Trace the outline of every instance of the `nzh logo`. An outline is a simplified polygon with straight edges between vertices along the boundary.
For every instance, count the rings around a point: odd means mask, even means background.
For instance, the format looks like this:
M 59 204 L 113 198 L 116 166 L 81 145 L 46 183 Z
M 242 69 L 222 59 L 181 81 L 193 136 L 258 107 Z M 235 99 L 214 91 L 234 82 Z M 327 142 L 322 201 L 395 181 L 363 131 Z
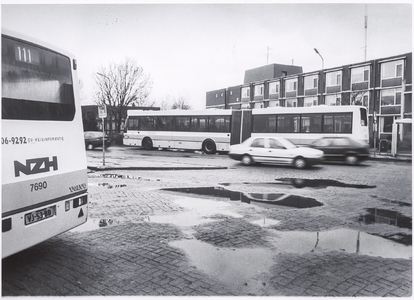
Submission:
M 23 164 L 17 161 L 14 161 L 15 175 L 15 177 L 19 177 L 21 172 L 22 173 L 26 175 L 30 175 L 40 173 L 49 172 L 52 167 L 54 171 L 58 170 L 57 156 L 53 156 L 51 161 L 48 157 L 41 158 L 27 159 L 26 161 L 26 165 Z

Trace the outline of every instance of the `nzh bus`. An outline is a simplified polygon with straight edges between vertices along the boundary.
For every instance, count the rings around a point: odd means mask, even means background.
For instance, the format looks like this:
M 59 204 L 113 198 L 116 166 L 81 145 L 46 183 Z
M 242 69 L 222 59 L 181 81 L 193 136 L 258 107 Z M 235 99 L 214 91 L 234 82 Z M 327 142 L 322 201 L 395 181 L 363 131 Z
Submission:
M 88 213 L 86 152 L 84 148 L 83 131 L 76 70 L 76 62 L 70 54 L 21 35 L 3 30 L 2 35 L 2 217 L 2 258 L 6 257 L 37 244 L 86 222 Z
M 208 154 L 212 154 L 218 151 L 227 152 L 231 144 L 239 144 L 251 136 L 280 136 L 286 138 L 299 145 L 307 145 L 322 137 L 348 136 L 367 144 L 369 139 L 368 134 L 367 111 L 365 107 L 359 106 L 323 106 L 286 108 L 282 107 L 260 109 L 232 110 L 210 109 L 198 111 L 184 110 L 162 111 L 145 111 L 129 110 L 124 133 L 124 144 L 131 146 L 141 146 L 148 150 L 154 148 L 164 148 L 201 150 Z

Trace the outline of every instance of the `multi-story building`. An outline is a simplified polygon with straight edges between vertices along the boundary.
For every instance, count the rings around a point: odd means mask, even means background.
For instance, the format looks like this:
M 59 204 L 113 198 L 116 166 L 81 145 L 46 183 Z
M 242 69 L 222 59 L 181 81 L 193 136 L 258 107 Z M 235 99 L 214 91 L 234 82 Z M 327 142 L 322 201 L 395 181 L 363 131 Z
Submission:
M 394 121 L 403 123 L 398 130 L 401 149 L 405 148 L 411 152 L 411 122 L 406 122 L 412 118 L 412 52 L 400 55 L 373 60 L 305 73 L 302 72 L 302 68 L 293 66 L 272 65 L 246 71 L 244 84 L 209 92 L 206 93 L 206 108 L 238 109 L 249 108 L 263 108 L 279 106 L 284 107 L 305 107 L 319 105 L 362 105 L 368 108 L 370 139 L 371 147 L 376 140 L 391 140 Z M 274 72 L 264 72 L 270 69 L 278 69 Z

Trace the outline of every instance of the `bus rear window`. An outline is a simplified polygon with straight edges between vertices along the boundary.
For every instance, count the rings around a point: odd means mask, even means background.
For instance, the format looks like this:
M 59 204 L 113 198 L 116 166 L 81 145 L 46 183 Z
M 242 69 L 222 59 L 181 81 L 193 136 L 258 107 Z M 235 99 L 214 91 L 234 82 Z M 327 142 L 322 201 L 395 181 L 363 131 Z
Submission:
M 71 63 L 69 58 L 41 47 L 4 36 L 2 36 L 2 119 L 30 120 L 53 120 L 70 121 L 74 119 L 75 109 L 73 87 L 71 72 Z
M 360 108 L 361 122 L 361 126 L 367 126 L 368 121 L 367 120 L 367 110 L 364 108 Z

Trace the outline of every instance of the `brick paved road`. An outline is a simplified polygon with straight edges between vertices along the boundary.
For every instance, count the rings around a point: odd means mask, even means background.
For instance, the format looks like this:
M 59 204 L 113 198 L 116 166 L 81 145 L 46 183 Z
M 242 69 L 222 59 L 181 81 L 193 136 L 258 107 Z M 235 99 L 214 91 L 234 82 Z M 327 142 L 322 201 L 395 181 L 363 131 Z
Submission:
M 220 212 L 207 215 L 207 208 L 199 219 L 208 218 L 215 222 L 202 222 L 192 226 L 155 222 L 155 217 L 171 214 L 184 218 L 189 209 L 178 202 L 183 197 L 176 193 L 159 191 L 159 188 L 195 185 L 199 185 L 203 182 L 219 182 L 229 178 L 235 183 L 243 169 L 198 172 L 165 172 L 98 172 L 89 174 L 90 220 L 111 219 L 113 223 L 95 230 L 71 231 L 3 260 L 2 296 L 137 295 L 221 295 L 322 296 L 410 296 L 412 292 L 411 259 L 397 258 L 387 258 L 351 253 L 346 251 L 323 249 L 298 253 L 281 250 L 277 242 L 283 232 L 299 231 L 322 232 L 342 227 L 378 234 L 393 235 L 406 231 L 386 225 L 369 225 L 358 222 L 357 217 L 364 207 L 357 203 L 363 203 L 367 208 L 380 204 L 387 208 L 396 206 L 382 202 L 376 194 L 379 190 L 347 190 L 347 201 L 339 201 L 345 192 L 338 187 L 319 190 L 299 189 L 295 193 L 311 196 L 317 195 L 326 205 L 320 209 L 266 209 L 223 198 L 215 198 Z M 235 254 L 245 251 L 258 251 L 264 256 L 245 257 L 246 262 L 251 259 L 252 267 L 269 258 L 272 262 L 254 274 L 239 274 L 230 283 L 193 259 L 189 253 L 174 244 L 178 241 L 199 242 L 206 250 L 209 244 L 218 253 L 226 254 L 230 251 Z M 256 225 L 251 222 L 263 217 L 280 222 L 267 228 Z M 411 207 L 396 207 L 411 217 Z M 196 197 L 194 201 L 209 200 L 209 197 Z M 247 185 L 236 188 L 248 190 L 253 189 Z M 111 178 L 110 174 L 125 175 L 118 178 Z M 255 191 L 267 188 L 257 186 Z M 389 172 L 398 172 L 394 167 Z M 256 172 L 253 167 L 249 172 Z

